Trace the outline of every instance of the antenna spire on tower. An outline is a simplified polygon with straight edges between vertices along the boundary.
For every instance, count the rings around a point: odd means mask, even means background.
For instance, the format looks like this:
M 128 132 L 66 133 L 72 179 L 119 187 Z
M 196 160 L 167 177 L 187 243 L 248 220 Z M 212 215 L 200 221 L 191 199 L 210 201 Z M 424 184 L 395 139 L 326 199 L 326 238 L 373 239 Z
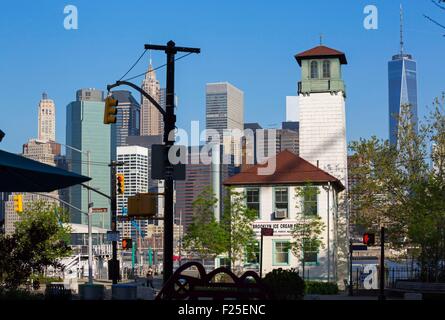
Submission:
M 400 52 L 402 56 L 404 52 L 404 48 L 403 31 L 403 8 L 401 3 L 400 6 Z

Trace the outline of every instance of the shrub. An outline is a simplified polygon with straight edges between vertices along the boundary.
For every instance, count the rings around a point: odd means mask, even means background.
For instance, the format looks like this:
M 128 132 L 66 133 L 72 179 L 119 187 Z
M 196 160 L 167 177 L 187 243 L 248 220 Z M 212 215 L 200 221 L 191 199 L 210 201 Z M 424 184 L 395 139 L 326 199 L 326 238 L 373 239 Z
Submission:
M 279 269 L 275 269 L 267 274 L 262 280 L 263 285 L 267 288 L 269 294 L 271 299 L 276 300 L 302 300 L 304 295 L 304 280 L 300 277 L 298 272 L 294 269 L 288 270 L 284 270 L 280 268 Z
M 41 294 L 32 293 L 26 290 L 22 289 L 14 289 L 6 290 L 0 289 L 0 300 L 43 300 L 45 295 Z
M 337 294 L 339 290 L 337 284 L 335 283 L 330 282 L 312 281 L 306 281 L 305 290 L 305 294 L 315 294 L 326 295 Z

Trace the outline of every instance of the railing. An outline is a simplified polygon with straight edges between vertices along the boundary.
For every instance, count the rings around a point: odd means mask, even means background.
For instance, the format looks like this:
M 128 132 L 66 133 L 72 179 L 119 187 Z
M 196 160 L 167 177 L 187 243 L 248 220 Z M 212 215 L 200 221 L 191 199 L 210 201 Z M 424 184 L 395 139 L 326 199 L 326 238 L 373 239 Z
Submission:
M 101 245 L 93 245 L 93 255 L 98 256 L 112 255 L 112 248 L 111 244 L 103 244 Z M 79 255 L 79 254 L 83 256 L 88 255 L 88 246 L 86 245 L 72 245 L 71 247 L 74 255 Z
M 317 92 L 337 92 L 341 91 L 346 92 L 346 86 L 342 80 L 322 79 L 311 79 L 313 80 L 298 81 L 298 93 L 301 94 Z
M 404 282 L 433 283 L 445 283 L 445 268 L 438 269 L 424 268 L 423 269 L 418 266 L 403 266 L 401 267 L 391 267 L 385 268 L 385 288 L 392 289 L 397 288 L 399 282 Z M 364 280 L 368 274 L 364 274 L 364 267 L 355 267 L 353 271 L 353 289 L 357 291 L 365 289 L 364 286 Z M 378 277 L 379 275 L 379 266 L 376 266 Z

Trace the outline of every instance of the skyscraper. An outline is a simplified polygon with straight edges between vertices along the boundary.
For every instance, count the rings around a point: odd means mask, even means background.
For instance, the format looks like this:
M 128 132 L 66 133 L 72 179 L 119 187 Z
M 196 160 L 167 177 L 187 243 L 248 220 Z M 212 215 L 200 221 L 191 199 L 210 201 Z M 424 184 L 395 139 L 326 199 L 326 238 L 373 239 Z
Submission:
M 222 135 L 224 129 L 238 129 L 243 130 L 244 124 L 244 93 L 239 89 L 227 82 L 222 82 L 220 83 L 208 83 L 206 86 L 206 129 L 215 129 Z
M 241 141 L 239 141 L 239 145 L 234 144 L 229 141 L 223 141 L 223 132 L 228 129 L 228 130 L 239 129 L 241 132 L 244 128 L 244 93 L 239 89 L 227 82 L 221 82 L 217 83 L 208 83 L 206 86 L 206 129 L 214 129 L 220 134 L 220 141 L 224 146 L 225 153 L 235 154 L 237 152 L 241 152 Z
M 411 120 L 416 133 L 417 131 L 417 71 L 416 62 L 411 55 L 404 52 L 403 27 L 403 11 L 401 6 L 400 8 L 400 53 L 393 56 L 391 61 L 388 62 L 388 77 L 389 121 L 389 140 L 392 145 L 397 146 L 398 140 L 399 114 L 400 116 L 402 107 L 409 108 L 411 115 Z
M 120 146 L 126 146 L 127 144 L 126 140 L 128 136 L 138 136 L 140 133 L 140 105 L 132 95 L 130 91 L 122 90 L 112 91 L 114 98 L 118 100 L 116 123 L 111 125 L 111 159 L 116 160 L 116 148 Z
M 148 159 L 149 153 L 147 148 L 136 146 L 119 146 L 117 149 L 117 160 L 125 163 L 125 165 L 117 167 L 117 173 L 124 174 L 125 189 L 123 195 L 117 195 L 117 215 L 125 215 L 127 206 L 128 197 L 136 195 L 138 193 L 144 193 L 148 192 L 148 178 L 149 180 Z M 136 239 L 138 236 L 138 230 L 128 221 L 118 222 L 118 229 L 122 238 L 131 238 Z M 138 228 L 147 232 L 148 220 L 138 220 L 136 223 L 138 224 Z
M 147 99 L 143 96 L 141 96 L 141 116 L 140 135 L 161 135 L 163 132 L 163 125 L 162 116 L 158 109 Z M 156 78 L 156 74 L 154 70 L 150 61 L 148 72 L 146 74 L 141 86 L 144 91 L 145 91 L 159 103 L 160 103 L 161 97 L 160 86 L 159 82 Z
M 43 93 L 42 98 L 39 103 L 38 112 L 38 139 L 29 139 L 27 143 L 23 144 L 22 155 L 33 160 L 49 165 L 54 166 L 58 165 L 61 157 L 61 145 L 55 142 L 55 105 L 53 101 L 48 98 L 46 93 Z M 21 216 L 14 210 L 13 194 L 4 193 L 4 199 L 5 203 L 3 207 L 5 214 L 5 230 L 6 234 L 12 234 L 15 230 L 15 224 L 21 220 Z M 23 205 L 24 209 L 32 202 L 39 200 L 52 203 L 59 204 L 56 200 L 64 190 L 58 190 L 45 194 L 50 197 L 29 193 L 22 193 Z
M 88 171 L 87 152 L 90 151 L 91 185 L 95 188 L 106 194 L 110 194 L 110 169 L 108 165 L 110 162 L 110 126 L 104 125 L 103 120 L 104 104 L 102 91 L 94 89 L 82 89 L 77 91 L 76 96 L 76 100 L 67 105 L 66 138 L 66 144 L 82 151 L 82 153 L 67 148 L 66 152 L 67 158 L 71 171 L 84 175 L 88 175 Z M 101 213 L 93 213 L 93 226 L 101 227 L 109 229 L 111 224 L 111 214 L 109 200 L 93 192 L 92 193 L 92 201 L 94 205 L 93 212 L 95 208 L 100 208 Z M 79 186 L 72 186 L 69 195 L 72 204 L 84 212 L 88 212 L 87 194 L 87 190 Z M 76 210 L 71 210 L 71 222 L 87 224 L 87 216 Z
M 53 100 L 49 99 L 46 93 L 42 93 L 42 98 L 39 103 L 38 110 L 38 140 L 45 141 L 55 141 L 55 105 Z

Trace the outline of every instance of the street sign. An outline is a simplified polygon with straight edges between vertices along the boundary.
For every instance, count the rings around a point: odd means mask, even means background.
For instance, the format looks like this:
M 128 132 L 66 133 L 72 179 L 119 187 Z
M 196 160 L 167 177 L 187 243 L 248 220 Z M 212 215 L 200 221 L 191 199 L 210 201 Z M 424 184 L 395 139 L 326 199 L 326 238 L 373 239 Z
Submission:
M 352 251 L 364 251 L 368 250 L 368 249 L 367 245 L 352 245 Z
M 107 231 L 107 241 L 119 241 L 119 231 Z
M 92 208 L 92 213 L 104 213 L 108 212 L 108 208 Z
M 261 228 L 261 235 L 264 236 L 273 236 L 274 229 L 272 228 Z

